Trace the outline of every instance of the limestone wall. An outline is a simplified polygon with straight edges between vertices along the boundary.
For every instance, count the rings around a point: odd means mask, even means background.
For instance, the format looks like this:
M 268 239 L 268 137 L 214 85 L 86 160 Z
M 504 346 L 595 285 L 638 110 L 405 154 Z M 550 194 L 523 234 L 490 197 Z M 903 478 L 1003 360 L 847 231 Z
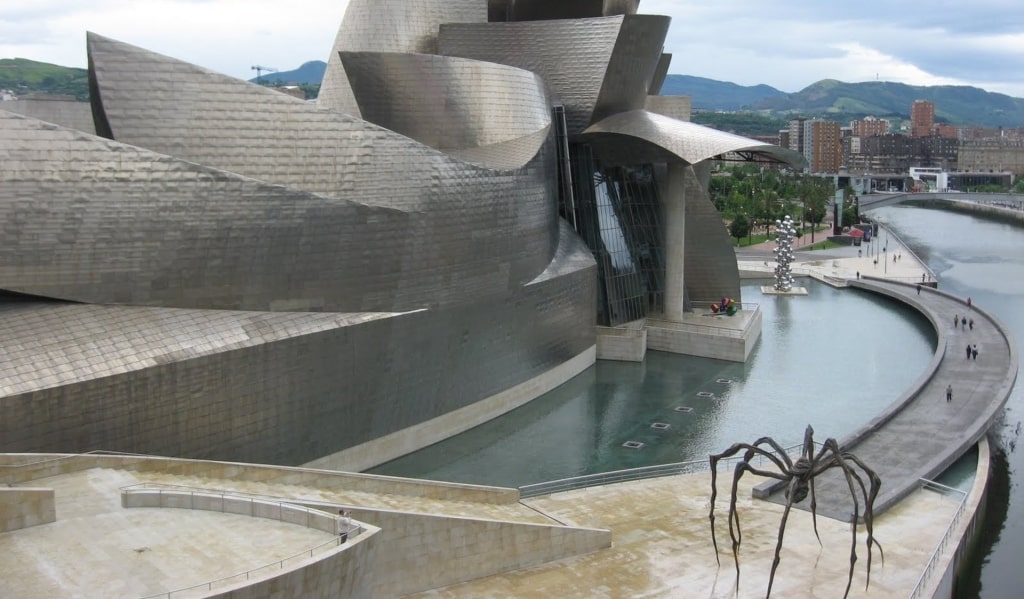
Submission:
M 51 523 L 56 521 L 55 494 L 53 489 L 31 488 L 0 488 L 0 533 L 8 532 L 43 524 Z
M 360 509 L 357 515 L 359 520 L 380 528 L 381 548 L 376 569 L 372 597 L 389 598 L 450 585 L 477 578 L 535 566 L 545 563 L 610 547 L 612 540 L 611 532 L 605 530 L 473 519 Z

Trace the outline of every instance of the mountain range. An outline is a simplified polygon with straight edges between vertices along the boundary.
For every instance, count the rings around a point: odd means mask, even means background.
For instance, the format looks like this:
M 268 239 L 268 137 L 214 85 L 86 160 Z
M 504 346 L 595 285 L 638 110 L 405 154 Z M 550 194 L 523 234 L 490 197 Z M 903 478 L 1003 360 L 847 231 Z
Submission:
M 972 125 L 988 127 L 1024 127 L 1024 100 L 970 86 L 916 86 L 884 81 L 849 83 L 828 79 L 817 82 L 796 93 L 786 93 L 766 85 L 744 87 L 732 83 L 683 75 L 668 75 L 662 89 L 662 95 L 689 95 L 694 111 L 745 111 L 783 119 L 794 116 L 821 117 L 841 122 L 870 116 L 895 119 L 908 119 L 911 105 L 916 100 L 927 100 L 935 103 L 936 121 L 957 125 Z
M 795 116 L 818 117 L 844 122 L 869 116 L 899 120 L 908 120 L 911 105 L 916 100 L 929 100 L 935 104 L 937 121 L 958 125 L 1011 128 L 1024 126 L 1024 100 L 970 86 L 916 86 L 884 81 L 849 83 L 833 80 L 821 80 L 796 93 L 787 93 L 767 85 L 741 86 L 733 83 L 693 76 L 672 74 L 667 76 L 662 89 L 662 95 L 686 95 L 692 97 L 693 121 L 736 131 L 741 134 L 758 135 L 779 130 L 780 124 Z M 88 98 L 87 78 L 85 69 L 70 68 L 18 58 L 0 60 L 0 89 L 10 89 L 20 96 L 38 92 L 71 95 L 79 99 Z M 318 86 L 327 64 L 316 60 L 306 62 L 295 70 L 263 73 L 259 80 L 264 84 L 301 84 Z

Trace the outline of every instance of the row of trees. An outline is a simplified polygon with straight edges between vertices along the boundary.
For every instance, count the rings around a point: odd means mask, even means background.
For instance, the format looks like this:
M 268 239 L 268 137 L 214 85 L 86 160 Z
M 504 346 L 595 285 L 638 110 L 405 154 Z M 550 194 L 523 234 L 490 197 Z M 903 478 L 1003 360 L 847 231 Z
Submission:
M 820 225 L 830 209 L 836 190 L 833 179 L 797 173 L 778 171 L 754 164 L 746 164 L 726 168 L 712 175 L 710 187 L 711 199 L 729 226 L 730 236 L 740 239 L 749 235 L 760 227 L 769 235 L 771 224 L 789 214 L 795 222 L 801 223 L 799 230 Z M 844 210 L 843 222 L 853 222 L 856 210 L 851 190 L 846 190 L 846 197 L 850 199 Z

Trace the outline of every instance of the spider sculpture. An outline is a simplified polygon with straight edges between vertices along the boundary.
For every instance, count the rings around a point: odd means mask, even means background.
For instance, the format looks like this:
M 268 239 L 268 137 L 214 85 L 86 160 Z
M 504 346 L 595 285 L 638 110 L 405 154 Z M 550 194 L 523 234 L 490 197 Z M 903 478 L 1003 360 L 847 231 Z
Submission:
M 877 546 L 884 563 L 884 554 L 873 534 L 873 505 L 881 484 L 878 475 L 854 455 L 843 452 L 833 438 L 827 439 L 816 453 L 812 426 L 807 426 L 801 455 L 794 463 L 782 447 L 770 437 L 762 437 L 752 444 L 736 443 L 722 453 L 710 455 L 712 486 L 710 514 L 711 533 L 717 561 L 718 551 L 715 529 L 716 474 L 718 461 L 743 452 L 734 470 L 729 512 L 729 529 L 736 572 L 736 584 L 738 589 L 740 572 L 738 554 L 741 539 L 740 522 L 736 507 L 738 483 L 745 472 L 784 481 L 786 502 L 779 529 L 766 596 L 770 596 L 776 570 L 778 566 L 785 528 L 792 505 L 801 502 L 810 494 L 810 507 L 815 534 L 821 544 L 817 529 L 814 479 L 826 471 L 837 467 L 842 471 L 853 499 L 852 539 L 850 557 L 850 567 L 844 598 L 849 594 L 856 559 L 857 523 L 861 516 L 858 494 L 864 503 L 863 520 L 867 534 L 867 584 L 869 584 L 873 548 Z M 764 470 L 751 464 L 756 456 L 775 465 L 779 472 Z

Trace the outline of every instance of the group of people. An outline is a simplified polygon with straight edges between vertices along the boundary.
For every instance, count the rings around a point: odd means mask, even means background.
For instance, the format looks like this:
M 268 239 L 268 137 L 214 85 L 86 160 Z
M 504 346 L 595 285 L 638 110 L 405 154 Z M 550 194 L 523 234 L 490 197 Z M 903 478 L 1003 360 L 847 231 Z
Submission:
M 973 318 L 968 319 L 966 316 L 954 315 L 954 328 L 959 325 L 961 328 L 961 330 L 965 330 L 969 327 L 973 331 L 974 323 Z M 920 292 L 918 290 L 918 295 Z
M 954 314 L 954 329 L 958 326 L 963 330 L 969 329 L 973 332 L 974 324 L 973 318 L 969 318 L 965 315 Z M 971 360 L 977 360 L 978 353 L 977 344 L 967 343 L 965 351 L 966 359 Z M 953 392 L 952 385 L 948 384 L 946 390 L 946 401 L 951 403 Z M 972 301 L 969 296 L 966 300 L 967 309 L 970 311 L 972 306 Z M 920 288 L 917 292 L 920 293 Z

